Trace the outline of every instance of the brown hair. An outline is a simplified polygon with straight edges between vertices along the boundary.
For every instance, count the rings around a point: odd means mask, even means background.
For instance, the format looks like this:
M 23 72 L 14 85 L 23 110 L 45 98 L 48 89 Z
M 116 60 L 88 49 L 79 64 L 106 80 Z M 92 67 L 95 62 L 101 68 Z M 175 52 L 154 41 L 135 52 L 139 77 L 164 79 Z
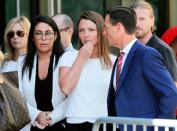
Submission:
M 108 69 L 112 67 L 112 63 L 109 55 L 109 46 L 108 41 L 103 34 L 104 25 L 104 21 L 102 16 L 96 12 L 92 11 L 86 11 L 88 12 L 84 12 L 80 17 L 78 23 L 79 25 L 79 22 L 83 19 L 89 20 L 96 24 L 97 29 L 98 49 L 98 57 L 100 58 L 101 62 L 104 65 L 102 66 Z M 82 46 L 82 44 L 79 38 L 79 48 L 83 47 Z

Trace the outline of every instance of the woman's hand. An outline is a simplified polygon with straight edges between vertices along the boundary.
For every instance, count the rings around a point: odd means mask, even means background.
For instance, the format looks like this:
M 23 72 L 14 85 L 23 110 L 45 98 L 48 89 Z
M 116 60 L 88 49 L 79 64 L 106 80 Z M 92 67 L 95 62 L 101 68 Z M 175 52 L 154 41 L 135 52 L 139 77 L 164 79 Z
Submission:
M 43 129 L 48 126 L 52 124 L 51 115 L 50 117 L 50 112 L 40 112 L 37 117 L 36 120 L 35 124 L 38 128 Z
M 85 44 L 80 48 L 79 55 L 81 57 L 84 59 L 86 59 L 90 58 L 91 54 L 92 56 L 93 48 L 94 48 L 92 43 L 89 42 Z

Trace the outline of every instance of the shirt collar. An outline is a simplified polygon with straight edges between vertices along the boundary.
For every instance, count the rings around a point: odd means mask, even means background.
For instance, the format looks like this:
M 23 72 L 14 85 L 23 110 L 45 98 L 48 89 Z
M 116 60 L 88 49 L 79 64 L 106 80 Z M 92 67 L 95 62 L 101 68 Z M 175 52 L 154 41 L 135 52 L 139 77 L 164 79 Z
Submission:
M 125 49 L 120 50 L 120 52 L 125 52 L 123 53 L 128 54 L 133 45 L 137 39 L 136 37 L 135 39 L 129 42 L 124 48 Z
M 65 52 L 73 49 L 72 42 L 68 47 L 64 49 Z

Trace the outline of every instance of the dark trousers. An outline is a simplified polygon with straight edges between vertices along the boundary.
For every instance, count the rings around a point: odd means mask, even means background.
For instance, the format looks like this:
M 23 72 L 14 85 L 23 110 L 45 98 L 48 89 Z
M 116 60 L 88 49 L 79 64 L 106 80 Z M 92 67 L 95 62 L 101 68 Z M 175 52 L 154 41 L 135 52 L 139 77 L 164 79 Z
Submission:
M 93 125 L 93 123 L 85 122 L 84 123 L 76 124 L 72 124 L 66 123 L 65 131 L 92 131 Z M 105 131 L 112 131 L 112 125 L 108 125 L 107 128 L 107 130 Z M 101 124 L 99 131 L 103 131 L 103 127 Z M 118 131 L 119 131 L 119 129 L 115 130 Z
M 30 131 L 64 131 L 64 127 L 62 123 L 60 122 L 57 123 L 52 126 L 47 127 L 44 129 L 40 129 L 36 127 L 32 126 Z

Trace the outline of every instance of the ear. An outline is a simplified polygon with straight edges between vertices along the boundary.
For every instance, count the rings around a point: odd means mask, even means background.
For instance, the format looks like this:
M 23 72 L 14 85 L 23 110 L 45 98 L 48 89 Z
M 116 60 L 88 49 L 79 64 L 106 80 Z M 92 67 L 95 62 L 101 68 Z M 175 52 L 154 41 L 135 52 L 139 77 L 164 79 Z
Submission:
M 117 31 L 120 32 L 126 32 L 125 28 L 123 24 L 119 22 L 118 24 L 117 22 Z
M 122 28 L 122 24 L 120 22 L 115 25 L 116 27 L 116 29 L 119 33 L 121 28 Z
M 154 27 L 155 22 L 155 18 L 153 16 L 150 18 L 151 26 Z
M 74 32 L 74 30 L 71 26 L 71 28 L 69 28 L 69 32 L 72 33 Z

